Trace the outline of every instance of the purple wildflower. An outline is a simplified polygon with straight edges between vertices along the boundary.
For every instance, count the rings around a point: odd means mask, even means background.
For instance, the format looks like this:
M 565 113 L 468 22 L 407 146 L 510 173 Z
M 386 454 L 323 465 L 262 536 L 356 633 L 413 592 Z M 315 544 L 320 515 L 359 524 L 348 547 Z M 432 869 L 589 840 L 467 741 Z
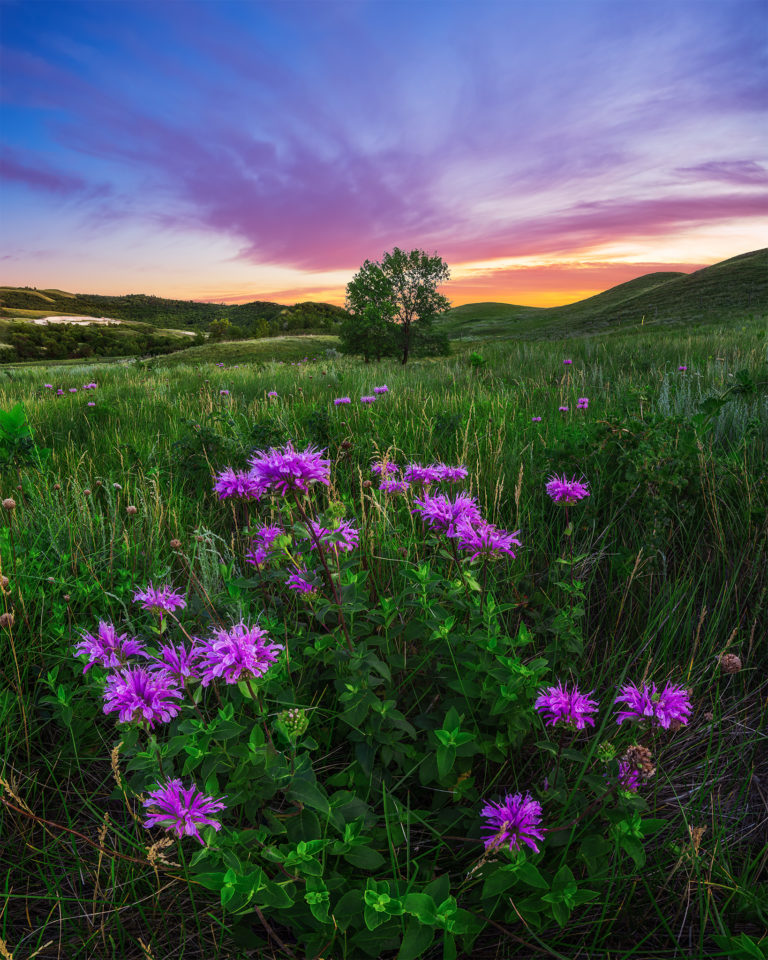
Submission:
M 268 398 L 277 398 L 279 394 L 275 391 L 271 391 L 267 393 Z
M 619 783 L 622 789 L 634 792 L 638 791 L 641 781 L 641 774 L 637 767 L 622 758 L 619 762 L 619 770 L 618 777 Z
M 540 422 L 542 421 L 542 417 L 538 416 L 539 417 L 532 417 L 532 422 Z
M 489 559 L 500 558 L 506 555 L 513 559 L 517 558 L 512 547 L 522 546 L 517 534 L 521 531 L 508 532 L 482 520 L 473 523 L 461 519 L 457 525 L 456 535 L 459 549 L 470 553 L 470 561 L 481 555 Z
M 678 366 L 678 372 L 683 372 L 687 371 L 687 366 L 686 365 L 682 365 Z
M 569 407 L 567 406 L 561 406 L 558 408 L 560 412 L 567 412 L 569 411 Z
M 414 498 L 415 513 L 419 513 L 424 521 L 431 529 L 450 537 L 456 536 L 458 531 L 457 527 L 461 523 L 473 523 L 482 521 L 479 505 L 474 499 L 464 494 L 458 494 L 452 499 L 442 494 L 432 495 L 425 494 L 422 499 Z
M 76 387 L 71 387 L 73 388 L 69 388 L 69 392 L 72 393 L 78 392 Z
M 89 401 L 87 404 L 88 407 L 93 407 L 96 405 L 94 401 Z
M 56 393 L 57 393 L 58 396 L 63 395 L 64 391 L 61 389 L 57 389 Z
M 594 726 L 593 714 L 597 712 L 598 706 L 596 701 L 589 699 L 589 695 L 581 694 L 576 685 L 571 689 L 559 682 L 557 686 L 551 686 L 542 690 L 533 708 L 544 716 L 546 724 L 553 726 L 559 723 L 572 727 L 578 730 L 584 729 L 586 725 Z
M 509 842 L 510 851 L 519 850 L 523 841 L 535 852 L 540 852 L 535 840 L 543 839 L 544 833 L 538 828 L 541 821 L 541 804 L 531 798 L 530 794 L 519 794 L 507 795 L 501 803 L 488 802 L 481 811 L 481 815 L 489 821 L 482 828 L 488 835 L 484 841 L 486 849 L 495 849 Z
M 388 385 L 382 385 L 380 386 L 375 386 L 373 389 L 374 394 L 380 395 L 385 394 L 389 392 Z
M 360 401 L 363 404 L 373 404 L 376 400 L 376 396 L 361 396 Z
M 351 404 L 351 397 L 341 397 L 334 399 L 334 406 Z
M 50 384 L 44 384 L 44 388 L 47 389 L 53 389 L 53 386 Z
M 157 720 L 168 722 L 179 713 L 180 706 L 173 700 L 182 699 L 182 693 L 178 686 L 176 679 L 163 669 L 136 666 L 118 670 L 107 678 L 104 694 L 104 713 L 118 712 L 120 722 L 146 721 L 151 729 Z
M 186 607 L 186 601 L 182 595 L 173 591 L 169 584 L 156 589 L 150 582 L 145 591 L 138 591 L 134 594 L 133 602 L 141 603 L 143 609 L 158 615 L 173 612 L 177 609 L 182 609 Z
M 169 643 L 160 647 L 159 654 L 153 660 L 173 675 L 180 678 L 196 678 L 198 661 L 200 657 L 200 650 L 195 646 L 189 648 L 182 643 L 178 644 Z
M 358 546 L 359 540 L 359 531 L 351 521 L 343 520 L 333 531 L 314 521 L 310 521 L 310 527 L 313 535 L 310 549 L 315 549 L 317 541 L 336 549 L 350 552 Z
M 585 410 L 588 409 L 589 401 L 588 397 L 580 397 L 577 401 L 577 409 L 581 409 Z
M 252 542 L 252 550 L 245 554 L 246 561 L 254 566 L 261 567 L 273 554 L 272 546 L 277 537 L 281 536 L 284 532 L 279 526 L 266 526 L 257 531 Z
M 220 389 L 219 394 L 223 396 L 227 396 L 230 395 L 230 391 L 227 389 Z
M 149 815 L 143 826 L 148 829 L 157 825 L 174 834 L 180 839 L 186 836 L 195 836 L 203 844 L 199 831 L 199 827 L 212 826 L 217 832 L 222 824 L 208 815 L 227 809 L 221 799 L 215 799 L 204 794 L 194 785 L 187 789 L 184 788 L 180 779 L 170 779 L 163 784 L 158 783 L 142 805 L 149 809 Z
M 465 479 L 468 475 L 468 471 L 466 467 L 462 466 L 450 466 L 442 464 L 436 464 L 438 481 L 446 481 L 451 483 L 455 483 Z
M 407 489 L 409 489 L 410 485 L 407 481 L 401 480 L 385 479 L 380 484 L 378 489 L 385 493 L 396 494 L 405 493 Z
M 236 683 L 243 679 L 263 676 L 277 660 L 280 652 L 284 647 L 278 644 L 271 643 L 266 632 L 256 625 L 251 626 L 242 622 L 227 629 L 214 630 L 214 638 L 200 642 L 200 666 L 202 685 L 206 686 L 214 679 L 220 677 L 230 684 Z
M 294 590 L 302 594 L 308 595 L 317 593 L 317 587 L 311 582 L 307 578 L 309 574 L 306 567 L 301 566 L 287 577 L 286 584 L 289 589 Z
M 129 656 L 148 656 L 141 642 L 134 638 L 129 638 L 128 634 L 118 634 L 115 626 L 107 622 L 100 621 L 98 627 L 97 634 L 83 633 L 81 641 L 74 651 L 74 656 L 88 655 L 88 662 L 83 670 L 83 674 L 96 664 L 110 670 L 124 665 Z
M 285 494 L 290 491 L 308 491 L 310 483 L 330 484 L 330 460 L 322 458 L 322 452 L 311 446 L 302 451 L 297 451 L 290 442 L 280 448 L 271 448 L 267 451 L 257 451 L 249 461 L 254 479 L 266 490 L 275 491 Z
M 687 725 L 692 709 L 689 690 L 668 682 L 660 693 L 655 684 L 643 684 L 641 689 L 631 683 L 622 687 L 615 702 L 626 704 L 627 709 L 619 711 L 616 722 L 620 724 L 625 720 L 638 721 L 649 719 L 656 725 L 667 729 L 674 725 Z
M 563 362 L 564 365 L 570 365 L 573 363 L 572 359 L 564 359 Z
M 218 495 L 219 499 L 234 498 L 244 500 L 259 500 L 264 491 L 260 483 L 247 471 L 236 471 L 228 466 L 215 477 L 214 490 Z
M 410 464 L 405 467 L 403 475 L 403 479 L 412 484 L 430 484 L 436 482 L 440 479 L 438 465 L 423 466 L 420 464 Z
M 576 481 L 574 476 L 570 481 L 563 474 L 563 477 L 552 476 L 546 484 L 546 491 L 555 503 L 566 504 L 566 505 L 573 504 L 590 495 L 587 482 Z
M 383 462 L 374 463 L 371 467 L 370 471 L 372 475 L 377 476 L 396 475 L 399 471 L 399 466 L 394 463 L 381 461 Z

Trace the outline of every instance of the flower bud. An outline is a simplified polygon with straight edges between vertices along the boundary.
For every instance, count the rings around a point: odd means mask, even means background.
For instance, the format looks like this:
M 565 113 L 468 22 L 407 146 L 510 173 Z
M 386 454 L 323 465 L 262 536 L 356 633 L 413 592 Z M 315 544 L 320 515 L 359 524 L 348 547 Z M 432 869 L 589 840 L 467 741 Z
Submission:
M 616 755 L 616 749 L 614 745 L 607 741 L 605 741 L 600 743 L 597 749 L 597 756 L 600 761 L 606 763 L 614 759 Z
M 304 710 L 299 708 L 291 708 L 279 713 L 277 719 L 277 726 L 285 735 L 290 740 L 294 742 L 305 733 L 308 728 L 309 720 Z
M 737 655 L 730 653 L 725 653 L 719 658 L 719 662 L 722 673 L 727 674 L 733 674 L 739 672 L 742 668 L 742 661 Z

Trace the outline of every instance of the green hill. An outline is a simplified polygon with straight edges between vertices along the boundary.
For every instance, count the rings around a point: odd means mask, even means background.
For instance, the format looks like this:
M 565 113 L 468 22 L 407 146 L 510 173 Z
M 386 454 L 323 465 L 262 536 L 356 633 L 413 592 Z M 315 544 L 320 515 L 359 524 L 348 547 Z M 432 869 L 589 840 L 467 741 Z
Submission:
M 481 339 L 514 337 L 524 339 L 541 339 L 601 332 L 607 333 L 642 324 L 694 324 L 702 322 L 734 322 L 749 315 L 768 315 L 768 247 L 729 259 L 690 274 L 659 272 L 639 277 L 584 300 L 558 307 L 540 308 L 498 303 L 467 304 L 449 310 L 439 321 L 440 328 L 453 339 Z

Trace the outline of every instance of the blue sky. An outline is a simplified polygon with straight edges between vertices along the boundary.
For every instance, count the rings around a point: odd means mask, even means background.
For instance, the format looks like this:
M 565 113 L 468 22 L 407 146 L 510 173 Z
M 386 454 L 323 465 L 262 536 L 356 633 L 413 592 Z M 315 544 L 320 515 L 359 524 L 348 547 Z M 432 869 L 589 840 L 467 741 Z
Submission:
M 765 54 L 768 8 L 763 2 L 513 2 L 165 2 L 1 2 L 4 244 L 2 282 L 106 293 L 139 292 L 213 299 L 342 299 L 344 285 L 361 262 L 397 245 L 438 251 L 454 272 L 446 292 L 456 302 L 499 300 L 528 303 L 565 302 L 655 269 L 691 269 L 765 245 L 768 177 Z

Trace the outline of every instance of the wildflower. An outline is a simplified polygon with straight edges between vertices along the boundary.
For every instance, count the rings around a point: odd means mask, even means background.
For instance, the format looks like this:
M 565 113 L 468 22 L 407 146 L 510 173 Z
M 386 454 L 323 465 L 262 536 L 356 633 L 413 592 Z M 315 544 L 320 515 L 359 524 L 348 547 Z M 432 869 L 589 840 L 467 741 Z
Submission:
M 450 466 L 442 464 L 436 464 L 437 476 L 437 481 L 446 481 L 451 483 L 455 483 L 465 479 L 468 475 L 468 471 L 466 467 L 462 466 Z
M 157 720 L 168 722 L 179 713 L 180 706 L 173 701 L 183 698 L 175 678 L 163 669 L 135 666 L 117 670 L 107 678 L 104 694 L 104 713 L 118 712 L 120 722 L 146 721 L 151 729 Z
M 134 505 L 128 505 L 126 508 L 126 513 L 129 515 L 134 515 L 138 512 L 138 508 Z
M 64 391 L 61 389 L 57 389 L 56 394 L 57 392 L 57 396 L 60 396 L 64 394 Z
M 297 451 L 290 442 L 279 448 L 271 448 L 267 451 L 257 451 L 249 461 L 252 468 L 252 476 L 264 490 L 276 491 L 285 494 L 289 491 L 308 491 L 310 484 L 318 482 L 326 485 L 330 485 L 330 460 L 322 458 L 322 452 L 310 445 L 304 451 Z
M 631 683 L 622 687 L 615 703 L 625 703 L 627 708 L 617 713 L 617 723 L 621 724 L 624 720 L 640 721 L 648 718 L 655 725 L 668 729 L 674 724 L 687 725 L 692 709 L 689 690 L 668 682 L 660 693 L 655 684 L 643 684 L 642 689 Z
M 170 643 L 160 647 L 158 655 L 152 659 L 175 677 L 184 678 L 197 678 L 197 667 L 200 656 L 200 651 L 196 646 L 188 647 L 183 644 L 176 644 Z
M 211 825 L 217 832 L 221 826 L 220 821 L 213 819 L 208 815 L 227 809 L 221 799 L 215 799 L 204 794 L 194 785 L 189 788 L 184 788 L 180 779 L 169 779 L 163 784 L 158 783 L 142 805 L 149 809 L 149 815 L 143 826 L 148 829 L 157 825 L 174 834 L 180 839 L 186 836 L 194 836 L 204 845 L 198 828 Z
M 78 392 L 76 387 L 71 387 L 73 388 L 69 388 L 69 392 L 72 393 Z
M 385 493 L 397 494 L 404 493 L 410 486 L 409 482 L 402 480 L 385 479 L 380 484 L 378 489 Z
M 589 695 L 581 694 L 575 684 L 571 690 L 560 682 L 555 686 L 551 686 L 542 690 L 533 708 L 544 716 L 546 724 L 554 727 L 558 722 L 578 730 L 584 729 L 586 725 L 594 726 L 593 714 L 597 712 L 598 706 L 596 701 L 589 699 Z
M 481 828 L 488 834 L 484 841 L 486 849 L 495 849 L 509 842 L 510 851 L 519 850 L 522 841 L 535 852 L 540 852 L 535 840 L 543 840 L 543 832 L 538 828 L 541 821 L 541 804 L 531 798 L 530 794 L 523 795 L 519 793 L 507 795 L 501 803 L 488 802 L 481 811 L 481 816 L 485 817 L 489 822 Z
M 88 661 L 83 671 L 84 675 L 93 666 L 97 664 L 106 669 L 112 669 L 124 665 L 129 656 L 148 657 L 144 647 L 136 638 L 130 638 L 127 633 L 119 634 L 114 625 L 100 620 L 96 635 L 89 633 L 83 633 L 81 641 L 74 651 L 74 656 L 88 655 Z
M 16 501 L 12 498 L 4 498 L 2 501 L 2 507 L 7 511 L 12 511 L 16 509 Z
M 623 789 L 633 792 L 637 792 L 639 788 L 641 779 L 640 773 L 638 769 L 625 760 L 619 760 L 619 772 L 618 776 L 619 784 Z
M 255 566 L 260 567 L 273 555 L 272 545 L 277 538 L 285 532 L 278 526 L 266 526 L 257 531 L 251 544 L 252 548 L 245 556 L 247 562 Z
M 295 707 L 279 712 L 277 719 L 277 725 L 285 734 L 288 739 L 295 742 L 301 736 L 305 733 L 309 725 L 309 720 L 305 710 Z
M 15 621 L 15 617 L 13 612 L 5 612 L 0 615 L 0 628 L 9 629 L 13 627 Z
M 181 549 L 182 545 L 181 541 L 176 538 L 170 540 L 170 547 L 175 550 Z
M 567 504 L 573 504 L 590 495 L 587 482 L 576 481 L 574 476 L 570 481 L 563 474 L 563 477 L 552 476 L 546 484 L 546 491 L 555 503 Z
M 385 394 L 389 392 L 387 385 L 383 385 L 379 386 L 375 386 L 373 389 L 374 394 L 380 395 Z
M 344 520 L 332 531 L 311 520 L 310 525 L 313 539 L 310 549 L 315 549 L 317 541 L 329 545 L 335 549 L 350 552 L 358 546 L 359 540 L 359 532 L 351 521 Z
M 532 417 L 532 422 L 540 422 L 542 421 L 542 417 L 538 416 L 539 417 Z
M 479 506 L 474 499 L 464 494 L 458 494 L 453 500 L 442 494 L 431 496 L 427 494 L 422 499 L 414 498 L 414 513 L 420 513 L 423 521 L 427 523 L 430 528 L 449 537 L 457 536 L 457 525 L 462 522 L 467 523 L 480 522 L 482 519 Z
M 588 409 L 589 401 L 588 397 L 580 397 L 577 401 L 577 409 L 581 409 L 585 410 Z
M 376 396 L 361 396 L 360 401 L 363 404 L 373 404 L 376 400 Z
M 94 401 L 89 401 L 87 404 L 88 407 L 93 407 L 96 405 Z
M 289 589 L 294 590 L 301 594 L 309 595 L 313 595 L 317 593 L 317 589 L 315 585 L 307 579 L 308 573 L 306 567 L 302 566 L 290 574 L 286 580 L 286 584 Z
M 142 608 L 158 615 L 170 612 L 171 613 L 178 609 L 186 608 L 186 601 L 183 596 L 173 591 L 171 587 L 166 585 L 156 589 L 150 582 L 145 591 L 138 591 L 134 594 L 133 602 L 141 603 Z
M 242 622 L 233 626 L 229 629 L 214 630 L 214 638 L 200 642 L 199 649 L 202 686 L 206 686 L 214 679 L 220 677 L 230 684 L 236 683 L 243 679 L 262 677 L 276 661 L 283 646 L 271 643 L 266 632 L 256 625 L 251 626 Z
M 277 398 L 279 394 L 275 391 L 271 391 L 267 393 L 268 398 Z
M 259 500 L 265 489 L 254 477 L 250 471 L 236 471 L 228 466 L 215 477 L 214 490 L 218 495 L 219 499 L 234 498 L 244 500 Z
M 335 406 L 351 404 L 351 397 L 341 397 L 334 399 L 334 404 Z
M 569 407 L 567 406 L 561 406 L 558 408 L 560 412 L 567 412 L 569 411 Z
M 44 384 L 44 388 L 47 389 L 53 389 L 53 386 L 50 384 Z
M 438 465 L 423 466 L 420 464 L 410 464 L 405 467 L 403 475 L 403 479 L 410 483 L 414 484 L 418 483 L 425 484 L 430 484 L 436 482 L 440 479 Z
M 371 466 L 370 471 L 374 476 L 391 476 L 397 474 L 400 469 L 398 465 L 394 463 L 382 461 Z
M 564 365 L 570 365 L 573 363 L 572 359 L 564 359 L 563 362 Z
M 630 767 L 639 771 L 643 779 L 649 779 L 653 777 L 656 771 L 651 752 L 649 748 L 638 744 L 634 744 L 626 749 L 623 759 Z
M 719 658 L 719 662 L 721 670 L 724 674 L 733 674 L 739 672 L 742 668 L 742 661 L 737 655 L 730 653 L 725 653 Z
M 687 371 L 687 366 L 686 365 L 682 365 L 678 366 L 678 372 L 683 372 Z
M 231 392 L 227 389 L 220 389 L 219 394 L 222 396 L 229 396 Z
M 518 538 L 519 531 L 509 532 L 483 520 L 475 521 L 460 519 L 456 526 L 456 531 L 454 535 L 457 539 L 458 548 L 470 554 L 469 560 L 473 560 L 480 556 L 489 559 L 499 559 L 506 555 L 515 560 L 516 556 L 513 547 L 522 545 Z

